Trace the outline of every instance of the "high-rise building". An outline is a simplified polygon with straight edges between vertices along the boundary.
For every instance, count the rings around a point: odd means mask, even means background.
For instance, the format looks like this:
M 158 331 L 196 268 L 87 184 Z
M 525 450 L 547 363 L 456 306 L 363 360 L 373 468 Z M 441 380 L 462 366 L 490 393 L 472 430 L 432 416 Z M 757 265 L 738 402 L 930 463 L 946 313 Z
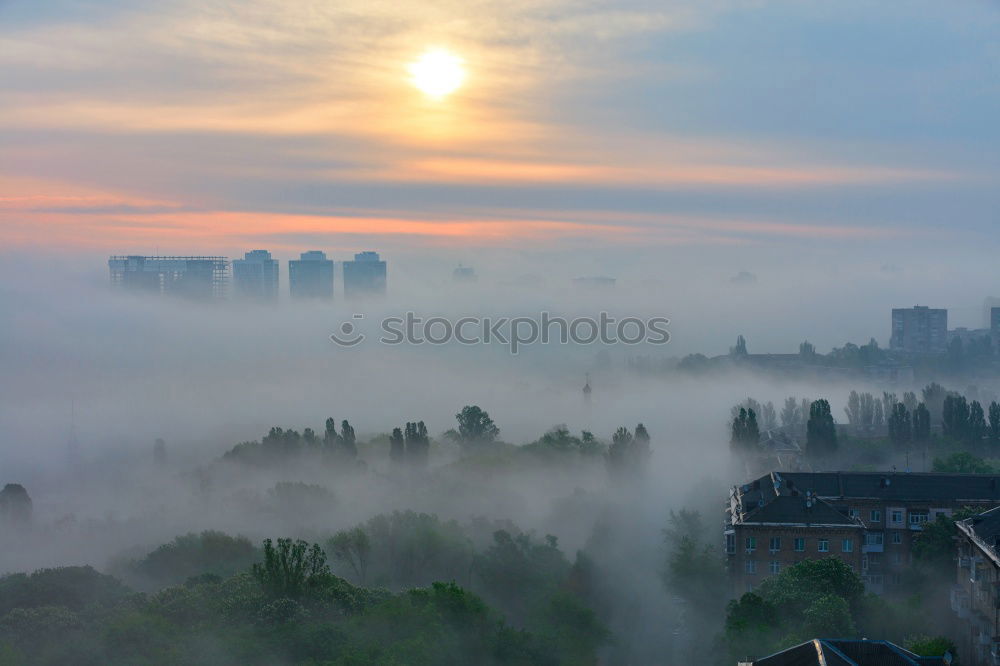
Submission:
M 112 286 L 132 291 L 142 291 L 160 294 L 168 294 L 200 299 L 224 298 L 229 272 L 229 262 L 225 257 L 213 256 L 150 256 L 131 255 L 110 257 L 108 262 Z
M 983 321 L 982 328 L 991 328 L 993 320 L 993 309 L 1000 307 L 1000 297 L 989 297 L 984 299 L 983 308 Z
M 235 298 L 251 300 L 270 301 L 278 300 L 278 261 L 273 259 L 269 251 L 263 250 L 255 250 L 246 253 L 244 260 L 233 260 L 233 294 Z
M 453 282 L 462 283 L 469 283 L 476 282 L 478 278 L 475 272 L 474 268 L 460 265 L 453 271 L 452 277 Z
M 384 295 L 386 291 L 386 262 L 379 259 L 379 254 L 370 250 L 356 254 L 354 260 L 343 263 L 345 297 L 354 298 L 375 295 Z
M 892 310 L 892 327 L 890 343 L 890 349 L 915 353 L 938 353 L 946 351 L 948 335 L 948 318 L 946 309 L 933 309 L 926 306 L 915 306 L 911 308 L 897 308 Z
M 307 298 L 332 299 L 334 295 L 334 262 L 326 257 L 325 253 L 318 251 L 308 251 L 300 255 L 300 260 L 292 260 L 288 261 L 290 295 L 294 298 Z

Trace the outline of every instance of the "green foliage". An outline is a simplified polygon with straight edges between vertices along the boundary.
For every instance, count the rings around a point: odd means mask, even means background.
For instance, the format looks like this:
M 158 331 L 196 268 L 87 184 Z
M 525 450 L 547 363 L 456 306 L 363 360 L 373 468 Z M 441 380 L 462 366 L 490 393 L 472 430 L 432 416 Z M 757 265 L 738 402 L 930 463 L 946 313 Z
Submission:
M 915 654 L 922 656 L 942 656 L 947 652 L 954 656 L 957 654 L 957 647 L 954 642 L 946 637 L 942 636 L 933 637 L 921 635 L 911 637 L 905 641 L 904 647 Z
M 964 451 L 960 451 L 943 458 L 935 457 L 932 464 L 932 471 L 939 473 L 960 473 L 993 474 L 999 473 L 997 467 L 989 462 Z
M 514 629 L 479 597 L 452 583 L 439 583 L 395 595 L 358 588 L 326 572 L 317 546 L 280 539 L 277 546 L 264 542 L 265 562 L 248 574 L 165 589 L 151 597 L 133 595 L 117 581 L 83 569 L 51 570 L 3 578 L 2 601 L 18 603 L 0 614 L 0 664 L 127 666 L 139 664 L 247 665 L 288 664 L 347 666 L 370 664 L 429 666 L 476 663 L 484 666 L 597 664 L 596 652 L 608 635 L 591 611 L 566 591 L 551 595 L 530 620 L 531 630 Z M 37 603 L 41 601 L 68 601 L 76 607 Z M 25 586 L 33 586 L 24 600 Z
M 310 545 L 301 539 L 293 543 L 291 539 L 278 539 L 276 547 L 269 538 L 265 540 L 263 546 L 264 563 L 255 563 L 252 567 L 252 575 L 267 595 L 272 598 L 285 598 L 296 599 L 316 587 L 326 577 L 330 575 L 325 554 L 317 544 Z
M 640 423 L 636 427 L 634 436 L 626 427 L 619 427 L 612 437 L 612 442 L 605 457 L 609 471 L 615 476 L 633 478 L 640 476 L 645 470 L 652 455 L 649 436 L 644 425 Z
M 731 423 L 731 434 L 730 445 L 734 451 L 745 452 L 755 451 L 759 448 L 760 432 L 757 420 L 757 414 L 753 408 L 740 407 L 738 413 Z
M 130 563 L 128 569 L 161 585 L 178 584 L 192 577 L 207 573 L 227 577 L 246 569 L 257 559 L 257 550 L 246 537 L 233 537 L 217 531 L 205 531 L 199 534 L 192 533 L 176 537 L 172 542 L 160 546 L 140 560 Z
M 829 403 L 826 399 L 815 400 L 810 406 L 807 432 L 806 453 L 815 457 L 829 456 L 837 451 L 837 434 Z
M 779 575 L 764 581 L 755 593 L 744 594 L 740 599 L 731 601 L 726 612 L 725 638 L 734 662 L 738 656 L 767 654 L 819 635 L 850 637 L 855 634 L 855 615 L 861 610 L 864 588 L 862 581 L 849 565 L 836 558 L 824 558 L 817 560 L 806 560 L 783 570 Z
M 90 605 L 110 606 L 130 593 L 129 589 L 115 578 L 99 573 L 89 566 L 37 570 L 31 574 L 13 574 L 0 578 L 0 616 L 16 608 L 34 608 L 46 606 L 66 607 L 76 612 Z
M 926 405 L 922 402 L 918 404 L 913 413 L 912 423 L 913 439 L 918 442 L 926 442 L 930 439 L 931 427 L 931 415 Z
M 603 445 L 597 441 L 593 434 L 584 430 L 579 437 L 572 435 L 566 425 L 562 424 L 555 426 L 534 442 L 521 447 L 527 451 L 543 455 L 552 454 L 578 454 L 582 456 L 594 456 L 604 453 L 605 449 Z
M 924 524 L 923 529 L 914 535 L 912 550 L 915 561 L 929 568 L 934 572 L 943 577 L 954 576 L 955 538 L 958 532 L 954 522 L 968 518 L 991 507 L 964 507 L 954 512 L 950 518 L 938 513 L 934 522 Z
M 910 415 L 906 407 L 903 403 L 895 403 L 892 408 L 888 420 L 888 427 L 889 437 L 891 441 L 896 448 L 906 448 L 912 438 L 913 434 Z
M 458 427 L 458 433 L 461 443 L 467 445 L 493 442 L 499 434 L 499 429 L 494 423 L 487 412 L 474 405 L 466 405 L 456 416 Z

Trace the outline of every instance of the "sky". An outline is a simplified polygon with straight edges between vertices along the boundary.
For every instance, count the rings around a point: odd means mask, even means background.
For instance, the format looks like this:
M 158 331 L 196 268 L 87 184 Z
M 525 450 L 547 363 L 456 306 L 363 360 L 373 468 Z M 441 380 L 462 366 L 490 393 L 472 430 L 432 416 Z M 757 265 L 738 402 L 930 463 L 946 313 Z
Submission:
M 109 250 L 232 251 L 256 245 L 291 252 L 310 246 L 440 247 L 697 248 L 697 252 L 760 244 L 799 253 L 815 245 L 939 247 L 979 250 L 993 239 L 1000 194 L 1000 80 L 1000 6 L 995 2 L 911 2 L 901 6 L 874 2 L 589 2 L 552 0 L 504 2 L 223 1 L 0 0 L 0 241 L 9 247 Z M 445 99 L 430 99 L 407 81 L 407 66 L 433 47 L 446 48 L 464 60 L 466 84 Z

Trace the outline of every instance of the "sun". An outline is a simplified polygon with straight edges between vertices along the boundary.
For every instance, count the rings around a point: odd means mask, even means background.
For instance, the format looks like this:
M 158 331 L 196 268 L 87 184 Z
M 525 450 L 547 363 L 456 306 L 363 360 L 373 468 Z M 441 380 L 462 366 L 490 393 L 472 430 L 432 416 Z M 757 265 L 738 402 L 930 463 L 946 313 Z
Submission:
M 441 49 L 434 49 L 426 52 L 416 61 L 411 63 L 408 67 L 413 85 L 427 95 L 434 98 L 441 98 L 457 90 L 465 80 L 465 72 L 462 59 L 447 50 Z

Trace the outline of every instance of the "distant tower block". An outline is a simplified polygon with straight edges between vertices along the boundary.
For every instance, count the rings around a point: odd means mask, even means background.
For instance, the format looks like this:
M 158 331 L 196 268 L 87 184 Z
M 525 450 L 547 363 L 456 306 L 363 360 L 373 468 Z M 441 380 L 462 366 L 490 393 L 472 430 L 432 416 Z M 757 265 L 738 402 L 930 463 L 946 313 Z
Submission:
M 370 250 L 356 254 L 353 261 L 342 262 L 345 298 L 361 298 L 369 296 L 383 296 L 386 292 L 386 262 L 380 259 L 379 254 Z
M 589 374 L 590 373 L 586 374 L 585 384 L 582 390 L 584 398 L 585 403 L 589 405 L 591 401 L 592 390 L 589 379 Z

